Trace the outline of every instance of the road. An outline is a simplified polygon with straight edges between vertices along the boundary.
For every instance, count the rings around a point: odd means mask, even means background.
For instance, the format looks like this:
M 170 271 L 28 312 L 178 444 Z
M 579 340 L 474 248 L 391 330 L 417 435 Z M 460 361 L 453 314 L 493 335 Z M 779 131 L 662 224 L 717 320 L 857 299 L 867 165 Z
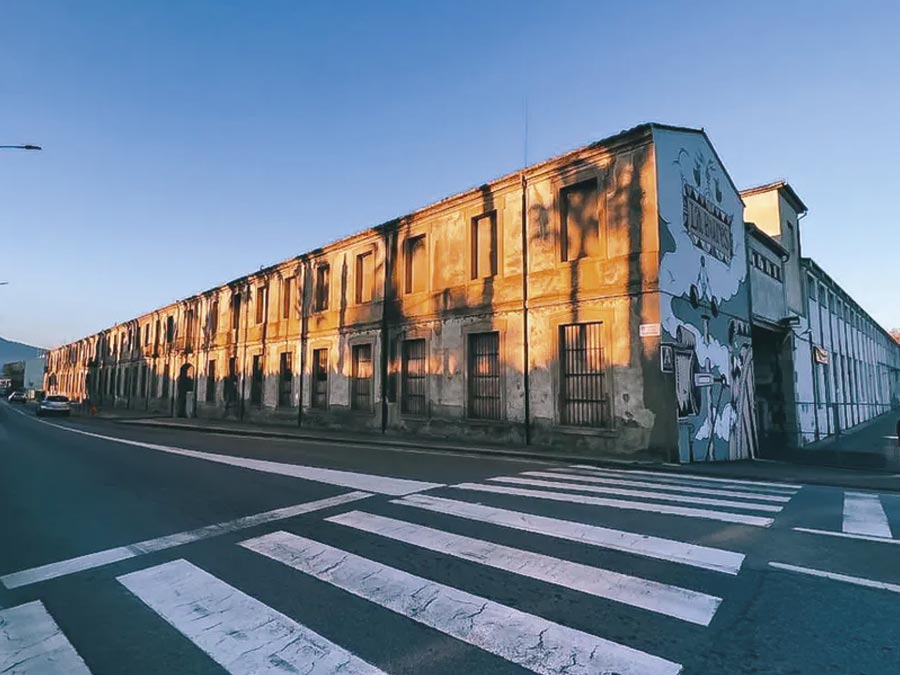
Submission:
M 842 673 L 893 674 L 900 672 L 900 495 L 859 492 L 830 487 L 709 479 L 504 458 L 147 429 L 100 421 L 39 420 L 3 403 L 0 417 L 0 673 L 191 674 L 305 673 L 482 674 Z

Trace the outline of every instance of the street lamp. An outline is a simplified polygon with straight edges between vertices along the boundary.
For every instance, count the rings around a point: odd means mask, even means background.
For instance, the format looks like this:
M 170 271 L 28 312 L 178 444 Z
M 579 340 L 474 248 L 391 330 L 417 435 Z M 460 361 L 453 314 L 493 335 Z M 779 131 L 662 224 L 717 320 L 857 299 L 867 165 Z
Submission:
M 42 147 L 40 146 L 29 144 L 23 145 L 0 145 L 0 149 L 12 149 L 35 150 L 42 150 Z

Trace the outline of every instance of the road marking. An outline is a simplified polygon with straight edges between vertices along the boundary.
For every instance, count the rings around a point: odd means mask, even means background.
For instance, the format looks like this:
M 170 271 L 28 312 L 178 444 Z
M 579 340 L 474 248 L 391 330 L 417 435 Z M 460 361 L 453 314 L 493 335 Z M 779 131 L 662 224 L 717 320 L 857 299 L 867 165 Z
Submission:
M 566 490 L 573 490 L 587 492 L 645 499 L 661 500 L 692 504 L 777 513 L 782 510 L 782 506 L 699 497 L 695 497 L 650 491 L 635 490 L 587 485 L 513 477 L 495 477 L 486 479 L 493 482 Z
M 353 674 L 358 675 L 376 675 L 384 673 L 305 626 L 251 597 L 183 559 L 179 559 L 154 567 L 117 577 L 125 587 L 232 675 L 297 672 L 319 675 Z
M 844 495 L 843 514 L 843 524 L 842 529 L 844 533 L 867 535 L 877 537 L 892 538 L 892 532 L 878 495 L 845 491 Z
M 811 568 L 792 565 L 784 563 L 774 562 L 769 562 L 769 565 L 775 568 L 828 579 L 840 581 L 860 586 L 881 590 L 885 590 L 896 593 L 900 593 L 900 585 L 883 582 Z
M 893 544 L 900 544 L 900 539 L 886 538 L 882 537 L 848 533 L 816 529 L 812 528 L 794 527 L 793 529 L 797 531 L 843 538 L 853 539 Z
M 89 669 L 40 601 L 33 601 L 25 604 L 0 611 L 0 673 L 15 675 L 90 675 Z
M 645 481 L 623 479 L 610 477 L 567 473 L 562 473 L 558 471 L 526 471 L 519 474 L 531 477 L 582 482 L 630 487 L 640 487 L 663 491 L 689 492 L 693 494 L 699 494 L 765 501 L 780 503 L 786 503 L 792 500 L 792 496 L 775 495 L 733 490 L 704 488 L 687 485 L 671 485 Z
M 381 494 L 400 496 L 443 486 L 443 484 L 427 482 L 293 464 L 247 458 L 193 450 L 138 441 L 89 432 L 71 427 L 50 423 L 43 420 L 33 420 L 39 423 L 70 432 L 109 441 L 238 467 L 263 472 L 287 476 Z
M 639 475 L 652 477 L 669 482 L 705 482 L 729 484 L 735 487 L 744 486 L 748 488 L 774 489 L 787 490 L 794 492 L 803 488 L 803 485 L 734 479 L 727 479 L 704 476 L 684 475 L 642 470 L 622 470 L 596 467 L 588 465 L 572 465 L 568 468 L 580 469 L 602 473 L 622 475 Z
M 602 598 L 705 626 L 709 624 L 721 602 L 721 598 L 687 589 L 528 551 L 489 542 L 383 516 L 352 510 L 325 520 L 437 552 Z
M 371 493 L 351 492 L 345 494 L 256 514 L 183 532 L 105 550 L 4 575 L 0 580 L 6 588 L 12 589 L 102 566 L 123 560 L 255 526 L 356 501 L 370 497 Z
M 465 490 L 487 492 L 537 498 L 550 500 L 656 513 L 701 518 L 755 526 L 768 527 L 774 522 L 772 518 L 704 509 L 698 509 L 664 504 L 603 498 L 569 493 L 515 488 L 498 485 L 469 483 L 461 483 L 449 487 Z
M 679 563 L 733 575 L 738 574 L 745 556 L 740 553 L 657 537 L 541 516 L 468 502 L 460 501 L 425 495 L 411 495 L 395 500 L 391 503 L 408 506 L 514 529 L 667 561 Z
M 674 675 L 681 672 L 681 665 L 544 619 L 460 590 L 403 571 L 318 542 L 284 532 L 278 532 L 243 542 L 242 546 L 457 639 L 543 675 L 558 675 L 565 672 L 580 673 L 614 672 L 623 675 Z

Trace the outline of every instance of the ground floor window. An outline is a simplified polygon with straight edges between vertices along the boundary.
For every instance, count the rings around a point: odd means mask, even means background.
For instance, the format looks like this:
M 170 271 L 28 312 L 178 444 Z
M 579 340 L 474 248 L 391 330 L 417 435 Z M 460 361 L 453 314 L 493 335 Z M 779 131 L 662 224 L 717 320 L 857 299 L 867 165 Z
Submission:
M 292 364 L 292 352 L 283 352 L 280 356 L 278 405 L 282 407 L 287 407 L 291 406 L 292 400 L 293 369 Z
M 252 362 L 251 384 L 250 395 L 250 400 L 252 405 L 261 406 L 262 402 L 263 376 L 262 359 L 262 355 L 254 355 Z
M 352 350 L 351 408 L 355 410 L 368 411 L 372 409 L 373 370 L 372 361 L 372 343 L 353 345 Z
M 162 389 L 161 398 L 168 398 L 169 394 L 169 376 L 168 365 L 163 367 L 162 378 Z
M 216 375 L 215 370 L 216 360 L 209 360 L 208 362 L 206 376 L 206 386 L 205 399 L 207 403 L 214 403 L 215 399 Z
M 560 361 L 560 420 L 562 424 L 568 425 L 592 427 L 605 427 L 609 425 L 609 415 L 608 400 L 606 394 L 602 344 L 602 322 L 563 325 L 559 327 Z
M 237 398 L 237 368 L 236 357 L 230 357 L 228 364 L 228 376 L 225 382 L 225 397 L 226 403 L 234 403 Z
M 328 393 L 328 350 L 323 348 L 313 350 L 312 369 L 312 378 L 311 407 L 323 409 L 327 407 Z
M 407 414 L 424 415 L 426 411 L 426 343 L 424 339 L 410 339 L 402 342 L 402 371 L 401 411 Z
M 501 396 L 499 338 L 499 332 L 469 333 L 468 342 L 468 400 L 467 411 L 469 417 L 479 419 L 501 419 Z

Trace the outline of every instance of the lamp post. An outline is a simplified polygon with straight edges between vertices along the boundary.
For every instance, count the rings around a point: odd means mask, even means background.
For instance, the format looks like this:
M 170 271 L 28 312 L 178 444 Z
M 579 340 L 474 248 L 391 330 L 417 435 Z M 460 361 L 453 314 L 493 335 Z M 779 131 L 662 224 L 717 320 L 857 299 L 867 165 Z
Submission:
M 40 146 L 29 144 L 23 145 L 0 145 L 0 149 L 11 149 L 34 150 L 42 150 L 42 147 Z

